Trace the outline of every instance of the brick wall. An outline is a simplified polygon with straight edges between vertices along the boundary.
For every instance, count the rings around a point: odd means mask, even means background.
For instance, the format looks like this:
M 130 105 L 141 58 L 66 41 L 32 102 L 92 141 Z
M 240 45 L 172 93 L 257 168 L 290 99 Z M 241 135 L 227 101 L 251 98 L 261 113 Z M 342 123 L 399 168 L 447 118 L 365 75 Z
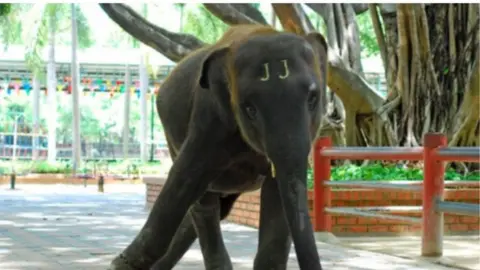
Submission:
M 146 186 L 146 205 L 145 205 L 147 209 L 150 209 L 158 196 L 166 179 L 166 176 L 161 177 L 155 176 L 143 176 L 142 179 Z
M 392 191 L 347 189 L 349 190 L 332 190 L 332 207 L 339 206 L 351 207 L 352 206 L 421 206 L 421 194 L 407 191 Z M 385 234 L 389 235 L 402 234 L 416 234 L 420 233 L 420 225 L 400 221 L 361 217 L 350 215 L 332 215 L 332 232 L 337 235 L 373 234 L 378 235 Z M 257 191 L 243 194 L 239 197 L 227 219 L 232 222 L 258 228 L 259 222 L 260 198 L 260 192 Z M 466 233 L 479 233 L 479 227 L 480 221 L 478 217 L 445 214 L 445 233 L 453 234 Z M 462 202 L 480 204 L 479 188 L 458 188 L 445 190 L 444 199 L 448 201 Z M 158 183 L 147 183 L 147 207 L 151 207 L 161 189 L 162 184 Z M 420 217 L 421 214 L 413 211 L 397 210 L 394 209 L 385 213 L 393 215 L 402 215 L 414 217 Z M 309 192 L 310 217 L 314 220 L 313 209 L 313 192 Z
M 17 176 L 16 179 L 16 185 L 29 184 L 83 184 L 86 179 L 80 178 L 74 177 L 64 174 L 27 174 L 29 175 Z M 104 177 L 104 183 L 105 185 L 117 183 L 130 184 L 140 184 L 143 182 L 139 179 L 132 178 L 120 180 L 112 177 Z M 0 177 L 0 185 L 10 185 L 10 175 L 4 175 Z M 93 179 L 87 179 L 87 185 L 98 185 L 98 178 Z

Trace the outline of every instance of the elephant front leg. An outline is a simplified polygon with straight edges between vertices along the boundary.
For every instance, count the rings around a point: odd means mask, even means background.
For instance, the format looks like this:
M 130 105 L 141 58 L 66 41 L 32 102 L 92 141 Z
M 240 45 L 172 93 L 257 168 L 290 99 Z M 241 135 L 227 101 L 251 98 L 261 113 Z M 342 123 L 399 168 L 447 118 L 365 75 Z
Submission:
M 288 258 L 292 242 L 287 221 L 284 214 L 278 188 L 277 181 L 270 177 L 265 180 L 261 189 L 261 199 L 259 237 L 258 250 L 254 262 L 254 270 L 262 270 L 266 269 L 273 270 L 283 270 L 287 269 Z
M 177 231 L 173 240 L 169 248 L 167 253 L 152 266 L 151 270 L 161 270 L 172 269 L 188 250 L 197 238 L 197 234 L 193 223 L 191 214 L 187 214 L 184 218 L 180 227 Z M 229 214 L 239 194 L 235 194 L 220 198 L 220 220 L 225 219 Z
M 191 215 L 187 214 L 184 218 L 172 241 L 172 242 L 166 254 L 161 257 L 151 268 L 150 270 L 164 270 L 173 269 L 173 268 L 188 250 L 195 240 L 196 240 L 197 236 L 192 220 Z
M 229 254 L 224 244 L 220 226 L 220 212 L 221 208 L 218 194 L 207 192 L 200 201 L 197 202 L 192 208 L 190 212 L 199 240 L 204 260 L 205 269 L 210 270 L 229 270 L 233 269 Z
M 139 233 L 133 241 L 118 257 L 114 259 L 111 265 L 111 269 L 121 270 L 138 269 L 148 269 L 158 260 L 161 255 L 166 253 L 173 238 L 183 219 L 190 207 L 206 192 L 210 179 L 214 179 L 218 175 L 213 175 L 208 173 L 211 169 L 218 165 L 214 150 L 215 146 L 204 143 L 199 147 L 199 143 L 191 142 L 185 146 L 182 151 L 174 163 L 169 173 L 168 179 L 153 206 L 145 224 Z

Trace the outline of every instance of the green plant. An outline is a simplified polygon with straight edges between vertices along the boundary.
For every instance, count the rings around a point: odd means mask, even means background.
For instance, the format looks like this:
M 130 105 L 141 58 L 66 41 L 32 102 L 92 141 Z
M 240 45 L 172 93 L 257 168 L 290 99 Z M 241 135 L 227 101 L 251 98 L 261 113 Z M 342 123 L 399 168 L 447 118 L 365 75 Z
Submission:
M 366 166 L 347 165 L 332 167 L 331 172 L 331 181 L 384 181 L 401 180 L 414 181 L 423 179 L 423 168 L 405 168 L 394 165 L 384 165 L 378 163 Z M 450 168 L 445 171 L 445 180 L 456 181 L 480 181 L 480 172 L 472 172 L 465 175 L 461 174 Z M 307 173 L 307 184 L 308 188 L 313 188 L 313 172 L 310 168 Z
M 60 162 L 50 163 L 46 161 L 39 161 L 41 162 L 36 162 L 33 164 L 31 172 L 33 173 L 46 174 L 67 173 L 69 173 L 70 167 L 67 163 Z

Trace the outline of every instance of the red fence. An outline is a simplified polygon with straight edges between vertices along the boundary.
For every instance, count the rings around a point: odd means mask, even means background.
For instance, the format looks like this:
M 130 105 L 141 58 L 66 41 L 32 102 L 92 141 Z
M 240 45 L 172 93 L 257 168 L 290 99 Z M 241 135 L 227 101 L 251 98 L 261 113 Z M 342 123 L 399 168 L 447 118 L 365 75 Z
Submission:
M 480 205 L 473 204 L 443 201 L 445 162 L 451 161 L 480 162 L 480 147 L 447 147 L 447 141 L 446 136 L 439 134 L 426 134 L 424 138 L 424 146 L 412 148 L 400 147 L 333 147 L 330 137 L 322 137 L 317 140 L 314 149 L 314 193 L 315 231 L 330 232 L 332 227 L 330 214 L 334 213 L 399 220 L 422 224 L 422 256 L 442 256 L 442 251 L 444 222 L 443 217 L 444 212 L 462 215 L 480 216 Z M 386 183 L 379 183 L 355 181 L 348 181 L 334 182 L 330 181 L 331 159 L 370 160 L 424 160 L 424 176 L 423 185 L 413 185 Z M 351 187 L 412 190 L 423 193 L 423 204 L 421 208 L 422 218 L 418 218 L 375 213 L 371 210 L 386 208 L 384 207 L 340 207 L 331 207 L 331 187 Z

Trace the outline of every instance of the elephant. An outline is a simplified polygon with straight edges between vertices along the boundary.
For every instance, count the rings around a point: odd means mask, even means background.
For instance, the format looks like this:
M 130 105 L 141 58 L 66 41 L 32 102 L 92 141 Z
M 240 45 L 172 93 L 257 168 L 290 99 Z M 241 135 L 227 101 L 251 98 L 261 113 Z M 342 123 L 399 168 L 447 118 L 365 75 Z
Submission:
M 239 25 L 231 27 L 217 42 L 194 51 L 181 60 L 161 85 L 156 98 L 157 111 L 163 126 L 173 163 L 161 192 L 153 205 L 144 225 L 133 241 L 112 261 L 110 269 L 172 269 L 198 237 L 206 269 L 233 269 L 232 263 L 223 241 L 219 222 L 227 216 L 239 195 L 245 192 L 261 189 L 258 250 L 253 263 L 254 270 L 275 269 L 286 269 L 292 240 L 300 269 L 317 270 L 322 268 L 308 211 L 306 182 L 307 178 L 308 156 L 324 110 L 327 66 L 327 45 L 322 35 L 314 32 L 303 35 L 299 33 L 278 31 L 269 26 L 261 25 Z

